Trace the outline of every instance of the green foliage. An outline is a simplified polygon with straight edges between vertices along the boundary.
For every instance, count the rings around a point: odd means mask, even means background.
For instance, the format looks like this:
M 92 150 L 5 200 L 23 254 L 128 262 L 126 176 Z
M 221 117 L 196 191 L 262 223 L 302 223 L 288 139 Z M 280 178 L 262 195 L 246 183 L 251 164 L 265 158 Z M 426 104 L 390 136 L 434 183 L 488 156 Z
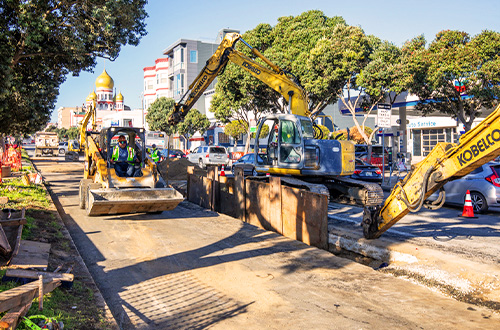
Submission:
M 23 207 L 34 207 L 43 208 L 47 207 L 50 203 L 47 195 L 45 190 L 41 186 L 35 185 L 24 186 L 21 178 L 16 178 L 0 183 L 0 191 L 2 191 L 2 196 L 5 196 L 9 198 L 9 202 L 3 207 L 8 208 L 19 209 Z
M 68 139 L 67 130 L 66 128 L 61 128 L 57 130 L 59 141 Z
M 209 121 L 205 114 L 201 114 L 197 109 L 191 109 L 185 117 L 184 120 L 177 125 L 177 130 L 180 135 L 186 136 L 190 136 L 194 134 L 198 131 L 199 133 L 203 135 L 210 125 Z
M 146 33 L 144 20 L 147 16 L 145 9 L 146 0 L 117 1 L 111 0 L 89 0 L 80 1 L 2 1 L 0 5 L 0 24 L 3 28 L 0 32 L 0 105 L 0 133 L 31 133 L 40 129 L 48 120 L 59 92 L 59 87 L 65 80 L 68 73 L 78 76 L 81 71 L 93 71 L 98 57 L 115 60 L 122 46 L 129 45 L 137 45 L 139 41 Z
M 175 102 L 172 98 L 161 97 L 156 100 L 152 103 L 148 109 L 148 112 L 146 116 L 146 120 L 149 126 L 149 129 L 153 131 L 163 131 L 170 135 L 174 134 L 177 130 L 176 126 L 173 126 L 168 123 L 168 119 L 174 109 Z
M 470 129 L 473 121 L 481 113 L 481 109 L 491 109 L 499 103 L 500 91 L 500 33 L 486 30 L 471 38 L 469 34 L 460 31 L 446 30 L 438 33 L 433 41 L 425 49 L 425 39 L 421 38 L 412 40 L 405 45 L 407 63 L 413 79 L 409 90 L 418 96 L 421 101 L 416 108 L 426 114 L 436 111 L 455 117 L 464 124 L 466 132 Z M 463 98 L 461 93 L 465 93 L 472 98 Z M 431 100 L 435 102 L 425 102 Z
M 260 132 L 259 139 L 265 138 L 269 134 L 270 130 L 270 127 L 266 124 L 265 123 L 262 127 Z M 251 133 L 251 138 L 255 139 L 256 133 Z
M 71 127 L 67 130 L 66 134 L 68 139 L 71 140 L 75 140 L 79 139 L 79 137 L 80 131 L 78 127 Z
M 45 131 L 48 132 L 57 132 L 58 130 L 58 128 L 54 125 L 49 126 Z
M 248 131 L 248 126 L 245 122 L 241 121 L 233 121 L 226 125 L 224 129 L 224 133 L 229 136 L 234 138 L 236 140 L 242 135 L 247 133 Z
M 331 38 L 336 25 L 346 23 L 341 17 L 328 17 L 318 10 L 306 11 L 298 16 L 279 17 L 277 25 L 273 27 L 268 24 L 260 24 L 254 29 L 243 34 L 243 39 L 284 70 L 293 73 L 304 86 L 312 107 L 320 111 L 327 105 L 336 101 L 327 85 L 321 83 L 322 76 L 318 79 L 318 73 L 311 71 L 308 63 L 311 52 L 326 38 Z M 264 113 L 284 111 L 285 104 L 281 101 L 281 95 L 233 64 L 229 64 L 224 73 L 219 76 L 215 94 L 212 102 L 211 111 L 215 113 L 216 118 L 223 122 L 228 122 L 231 118 L 248 122 L 248 111 L 254 111 L 258 121 Z M 250 50 L 242 43 L 238 43 L 236 48 L 250 57 Z M 321 68 L 317 68 L 322 75 L 325 67 L 335 67 L 334 62 L 321 62 Z M 259 58 L 255 61 L 262 63 Z

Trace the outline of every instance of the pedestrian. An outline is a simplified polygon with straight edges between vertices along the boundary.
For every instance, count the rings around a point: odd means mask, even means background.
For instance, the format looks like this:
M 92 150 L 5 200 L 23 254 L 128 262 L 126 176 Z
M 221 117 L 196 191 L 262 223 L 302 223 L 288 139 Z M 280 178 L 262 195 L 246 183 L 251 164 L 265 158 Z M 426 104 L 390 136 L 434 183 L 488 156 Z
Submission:
M 134 173 L 134 163 L 136 159 L 135 152 L 133 148 L 127 145 L 126 139 L 124 135 L 120 135 L 118 139 L 118 144 L 114 147 L 111 158 L 111 162 L 114 166 L 116 173 L 119 177 L 132 177 Z

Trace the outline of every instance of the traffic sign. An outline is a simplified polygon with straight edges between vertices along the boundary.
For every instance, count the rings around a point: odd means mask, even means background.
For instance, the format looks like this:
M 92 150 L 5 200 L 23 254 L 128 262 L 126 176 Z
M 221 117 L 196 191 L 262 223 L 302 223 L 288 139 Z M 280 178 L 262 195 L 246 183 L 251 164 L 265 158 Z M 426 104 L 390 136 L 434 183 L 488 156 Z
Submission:
M 377 119 L 377 123 L 378 127 L 386 128 L 390 128 L 391 126 L 391 109 L 389 104 L 389 109 L 381 108 L 380 106 L 381 104 L 378 105 Z
M 257 128 L 256 126 L 252 126 L 251 125 L 250 130 L 251 133 L 255 133 Z
M 377 108 L 379 109 L 383 109 L 390 110 L 392 108 L 391 104 L 387 104 L 379 103 L 378 105 L 377 103 Z

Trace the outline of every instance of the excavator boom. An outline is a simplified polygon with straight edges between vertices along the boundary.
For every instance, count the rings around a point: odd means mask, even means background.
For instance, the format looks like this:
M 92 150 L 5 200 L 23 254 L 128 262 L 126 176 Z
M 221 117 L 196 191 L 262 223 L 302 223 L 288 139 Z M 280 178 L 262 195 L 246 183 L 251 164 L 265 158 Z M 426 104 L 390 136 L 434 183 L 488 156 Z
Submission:
M 425 159 L 413 166 L 411 173 L 406 176 L 404 180 L 397 183 L 381 208 L 377 207 L 365 207 L 363 219 L 363 230 L 366 238 L 377 238 L 409 212 L 417 212 L 423 206 L 433 209 L 439 208 L 444 202 L 445 193 L 442 189 L 438 200 L 432 203 L 424 203 L 428 197 L 442 188 L 446 182 L 465 176 L 482 165 L 500 156 L 500 104 L 487 118 L 461 137 L 458 145 L 454 143 L 438 143 Z
M 302 87 L 289 78 L 284 71 L 274 64 L 256 49 L 252 47 L 242 39 L 241 35 L 237 33 L 228 33 L 224 38 L 215 52 L 207 61 L 206 64 L 195 79 L 189 86 L 188 90 L 176 105 L 174 110 L 169 119 L 170 124 L 174 125 L 182 121 L 192 107 L 217 76 L 222 72 L 229 61 L 233 62 L 260 80 L 279 93 L 289 102 L 290 112 L 297 115 L 308 116 L 309 114 L 307 97 Z M 242 43 L 249 47 L 253 55 L 259 58 L 268 65 L 270 69 L 264 66 L 235 49 L 235 46 L 238 41 L 242 41 Z

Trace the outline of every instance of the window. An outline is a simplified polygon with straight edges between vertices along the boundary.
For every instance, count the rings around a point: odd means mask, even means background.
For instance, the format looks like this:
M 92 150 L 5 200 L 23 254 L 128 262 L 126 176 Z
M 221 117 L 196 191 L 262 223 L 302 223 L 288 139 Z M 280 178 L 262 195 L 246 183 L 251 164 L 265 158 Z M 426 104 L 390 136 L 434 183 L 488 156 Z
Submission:
M 314 130 L 311 121 L 305 120 L 301 120 L 300 122 L 301 124 L 302 134 L 304 138 L 311 138 L 311 140 L 314 136 Z
M 412 131 L 413 135 L 413 156 L 421 156 L 421 130 L 414 130 Z
M 220 132 L 218 134 L 218 144 L 227 143 L 229 143 L 229 136 L 224 133 Z
M 149 79 L 146 83 L 147 83 L 147 90 L 153 89 L 153 80 Z
M 161 72 L 160 77 L 159 83 L 162 84 L 167 83 L 168 81 L 168 77 L 167 73 L 162 73 Z
M 190 53 L 190 63 L 197 63 L 198 61 L 197 51 L 195 50 L 191 50 Z
M 174 94 L 176 95 L 180 95 L 184 93 L 183 87 L 184 85 L 184 74 L 177 74 L 175 81 L 175 87 Z

